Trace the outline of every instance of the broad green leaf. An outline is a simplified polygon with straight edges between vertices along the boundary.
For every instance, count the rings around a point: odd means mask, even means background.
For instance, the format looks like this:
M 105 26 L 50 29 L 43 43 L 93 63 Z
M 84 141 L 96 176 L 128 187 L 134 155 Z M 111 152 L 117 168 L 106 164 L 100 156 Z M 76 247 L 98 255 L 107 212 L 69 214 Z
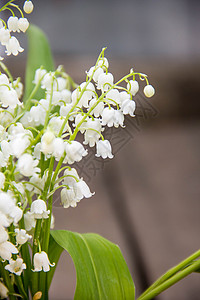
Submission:
M 55 263 L 55 266 L 49 269 L 51 270 L 47 273 L 47 285 L 48 289 L 49 289 L 56 267 L 61 254 L 64 249 L 54 240 L 52 236 L 50 236 L 49 245 L 48 256 L 51 263 Z
M 29 97 L 34 87 L 34 85 L 32 82 L 34 78 L 36 69 L 40 68 L 41 66 L 48 71 L 53 71 L 54 69 L 54 65 L 51 51 L 49 43 L 46 36 L 45 35 L 41 29 L 34 25 L 30 25 L 28 31 L 27 29 L 28 41 L 28 56 L 26 68 L 25 83 L 25 87 L 24 102 Z M 34 96 L 35 99 L 40 99 L 45 96 L 44 95 L 44 91 L 40 88 L 37 93 Z
M 55 241 L 70 254 L 75 265 L 77 277 L 77 284 L 74 299 L 77 300 L 133 300 L 135 299 L 135 291 L 134 284 L 127 266 L 126 263 L 118 246 L 98 235 L 89 233 L 87 234 L 81 234 L 63 230 L 59 230 L 50 232 Z

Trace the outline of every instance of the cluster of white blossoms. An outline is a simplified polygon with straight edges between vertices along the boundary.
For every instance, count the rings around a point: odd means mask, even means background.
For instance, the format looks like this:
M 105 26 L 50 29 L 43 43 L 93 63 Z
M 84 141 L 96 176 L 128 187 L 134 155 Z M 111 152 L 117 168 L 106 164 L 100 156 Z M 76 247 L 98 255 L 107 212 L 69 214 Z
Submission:
M 103 135 L 106 126 L 111 127 L 125 127 L 124 122 L 125 115 L 135 116 L 136 103 L 133 98 L 139 90 L 139 84 L 136 77 L 147 82 L 143 93 L 148 97 L 154 96 L 154 89 L 148 82 L 147 75 L 132 71 L 116 83 L 112 74 L 108 72 L 109 62 L 104 56 L 105 49 L 103 49 L 95 65 L 86 72 L 86 81 L 77 86 L 60 66 L 55 72 L 48 72 L 41 68 L 36 71 L 34 81 L 35 86 L 34 91 L 24 104 L 19 100 L 22 94 L 22 85 L 18 79 L 14 81 L 5 74 L 0 75 L 0 161 L 0 259 L 6 261 L 5 266 L 6 270 L 18 276 L 28 267 L 20 255 L 20 249 L 33 240 L 33 250 L 32 271 L 37 272 L 42 271 L 47 272 L 53 264 L 49 261 L 45 247 L 45 239 L 39 241 L 40 233 L 43 229 L 48 236 L 48 231 L 53 224 L 52 207 L 53 197 L 56 190 L 60 190 L 62 207 L 76 207 L 78 202 L 84 198 L 88 198 L 93 195 L 85 181 L 78 174 L 76 170 L 72 165 L 82 160 L 88 153 L 87 147 L 96 147 L 96 156 L 104 159 L 113 157 L 111 144 Z M 38 100 L 33 97 L 39 88 L 43 93 L 44 97 Z
M 29 22 L 28 22 L 27 18 L 25 18 L 22 11 L 18 6 L 18 5 L 14 4 L 13 1 L 9 1 L 7 4 L 0 8 L 0 12 L 4 10 L 9 10 L 12 14 L 8 19 L 6 23 L 3 19 L 0 19 L 0 44 L 6 48 L 5 51 L 8 56 L 12 54 L 16 56 L 20 52 L 24 50 L 20 45 L 18 40 L 15 36 L 11 36 L 12 32 L 26 32 L 29 26 Z M 24 2 L 23 11 L 28 14 L 33 11 L 33 5 L 32 1 L 28 0 Z M 21 17 L 19 18 L 14 14 L 13 8 L 17 8 L 20 13 Z M 3 60 L 3 57 L 0 56 L 0 60 Z

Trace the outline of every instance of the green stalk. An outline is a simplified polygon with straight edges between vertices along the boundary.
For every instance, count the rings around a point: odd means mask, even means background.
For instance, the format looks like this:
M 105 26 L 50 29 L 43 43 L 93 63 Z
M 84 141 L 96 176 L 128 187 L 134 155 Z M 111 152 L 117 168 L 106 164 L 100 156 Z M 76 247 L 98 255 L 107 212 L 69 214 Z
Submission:
M 48 253 L 49 240 L 50 234 L 50 227 L 51 221 L 52 209 L 53 195 L 49 198 L 48 203 L 48 208 L 50 211 L 49 218 L 45 220 L 44 225 L 44 231 L 45 233 L 43 242 L 42 246 L 42 250 Z M 40 275 L 40 282 L 39 286 L 41 291 L 42 291 L 42 299 L 48 299 L 48 292 L 46 282 L 47 284 L 47 275 L 45 272 L 41 272 Z M 58 163 L 54 173 L 53 177 L 50 176 L 49 181 L 47 178 L 47 182 L 49 183 L 51 189 L 52 188 L 53 188 L 57 175 L 60 169 L 63 162 L 65 156 L 63 156 Z M 53 161 L 52 166 L 50 162 L 49 172 L 51 169 L 51 175 L 53 171 L 53 166 L 54 160 L 51 161 Z M 48 184 L 46 188 L 45 191 L 45 197 L 47 196 L 46 191 L 48 187 Z
M 143 296 L 145 295 L 165 281 L 177 273 L 181 270 L 183 269 L 194 260 L 200 256 L 200 250 L 198 250 L 190 256 L 184 260 L 176 266 L 172 268 L 164 274 L 149 287 L 138 299 Z
M 20 295 L 23 296 L 23 299 L 27 299 L 28 300 L 28 296 L 25 290 L 24 289 L 23 283 L 21 277 L 16 275 L 15 277 L 15 281 L 19 290 Z
M 187 276 L 192 273 L 196 271 L 200 268 L 200 260 L 199 260 L 195 263 L 194 263 L 182 271 L 181 271 L 154 289 L 142 297 L 139 297 L 138 300 L 148 300 L 152 299 L 173 285 Z
M 34 256 L 38 249 L 38 242 L 40 234 L 41 229 L 42 219 L 38 219 L 36 223 L 35 231 L 33 240 L 33 244 L 32 259 L 32 268 L 34 268 Z M 38 290 L 38 272 L 33 272 L 32 275 L 32 295 L 34 295 Z
M 30 254 L 28 246 L 28 243 L 24 243 L 26 244 L 23 244 L 20 250 L 22 256 L 27 268 L 24 271 L 24 279 L 23 277 L 24 284 L 24 288 L 27 295 L 28 295 L 29 285 L 32 286 L 30 285 L 31 273 L 31 261 Z M 20 221 L 20 228 L 25 228 L 24 223 L 24 216 Z
M 1 261 L 0 264 L 0 273 L 2 278 L 3 278 L 5 286 L 8 288 L 9 292 L 9 299 L 11 300 L 15 300 L 15 298 L 12 294 L 16 293 L 15 292 L 14 288 L 11 282 L 8 271 L 7 272 L 4 268 L 4 265 Z

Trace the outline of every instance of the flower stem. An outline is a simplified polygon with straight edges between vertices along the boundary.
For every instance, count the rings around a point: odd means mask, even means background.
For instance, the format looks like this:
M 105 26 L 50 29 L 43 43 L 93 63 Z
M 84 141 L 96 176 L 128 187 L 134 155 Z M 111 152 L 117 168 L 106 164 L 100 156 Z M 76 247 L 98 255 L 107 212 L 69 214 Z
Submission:
M 38 219 L 36 223 L 35 231 L 34 235 L 33 244 L 32 261 L 32 266 L 34 270 L 34 256 L 38 249 L 38 241 L 40 234 L 41 229 L 42 219 Z M 39 277 L 37 272 L 33 272 L 32 277 L 32 295 L 34 295 L 38 290 L 38 277 Z
M 193 254 L 176 266 L 172 268 L 162 276 L 155 282 L 141 295 L 139 297 L 137 300 L 148 300 L 153 298 L 165 290 L 193 272 L 198 270 L 200 267 L 200 259 L 195 262 L 193 261 L 200 256 L 200 250 L 199 250 Z

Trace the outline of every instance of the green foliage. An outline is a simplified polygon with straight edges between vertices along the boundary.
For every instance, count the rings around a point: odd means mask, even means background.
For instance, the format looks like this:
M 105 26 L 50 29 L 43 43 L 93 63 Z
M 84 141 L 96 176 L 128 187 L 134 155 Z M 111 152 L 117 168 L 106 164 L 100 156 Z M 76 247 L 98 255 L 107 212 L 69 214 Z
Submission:
M 77 277 L 77 284 L 74 299 L 77 300 L 109 300 L 113 299 L 118 300 L 131 300 L 135 299 L 135 291 L 134 284 L 125 261 L 118 246 L 98 235 L 90 233 L 88 234 L 81 234 L 63 230 L 58 230 L 56 231 L 51 231 L 51 235 L 57 244 L 68 252 L 73 260 L 76 269 Z
M 27 29 L 28 39 L 28 57 L 26 67 L 25 84 L 25 88 L 24 101 L 27 100 L 33 90 L 34 86 L 33 81 L 35 75 L 35 71 L 42 66 L 48 71 L 53 71 L 54 69 L 54 64 L 53 60 L 50 46 L 46 36 L 41 29 L 34 25 L 30 25 L 28 31 Z M 43 98 L 44 96 L 44 91 L 40 88 L 34 96 L 34 98 L 38 100 Z
M 52 236 L 50 236 L 49 244 L 49 248 L 48 252 L 49 252 L 48 256 L 51 263 L 55 263 L 55 267 L 54 268 L 53 266 L 47 274 L 47 286 L 49 290 L 51 283 L 51 282 L 53 278 L 54 273 L 58 262 L 61 254 L 64 249 L 56 242 Z

